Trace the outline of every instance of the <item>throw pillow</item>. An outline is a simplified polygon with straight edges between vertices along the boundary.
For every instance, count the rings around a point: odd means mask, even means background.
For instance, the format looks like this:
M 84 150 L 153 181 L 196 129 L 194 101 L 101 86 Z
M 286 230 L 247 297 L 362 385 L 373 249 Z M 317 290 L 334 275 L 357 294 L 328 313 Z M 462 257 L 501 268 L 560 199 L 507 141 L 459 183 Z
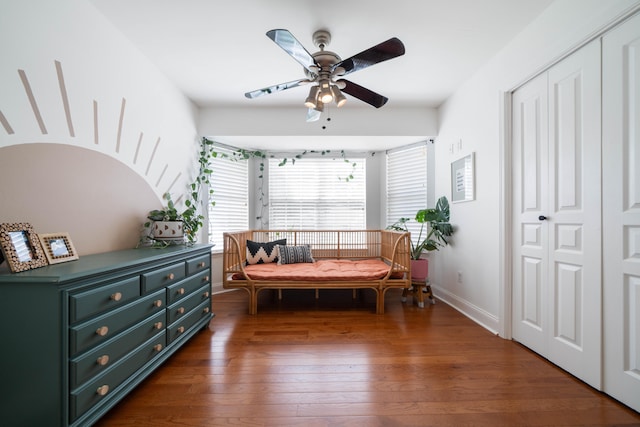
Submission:
M 279 245 L 279 259 L 278 264 L 310 263 L 316 262 L 312 257 L 310 245 L 290 246 Z
M 282 239 L 277 241 L 267 242 L 256 242 L 249 240 L 246 241 L 246 265 L 269 263 L 278 262 L 278 245 L 286 245 L 286 239 Z

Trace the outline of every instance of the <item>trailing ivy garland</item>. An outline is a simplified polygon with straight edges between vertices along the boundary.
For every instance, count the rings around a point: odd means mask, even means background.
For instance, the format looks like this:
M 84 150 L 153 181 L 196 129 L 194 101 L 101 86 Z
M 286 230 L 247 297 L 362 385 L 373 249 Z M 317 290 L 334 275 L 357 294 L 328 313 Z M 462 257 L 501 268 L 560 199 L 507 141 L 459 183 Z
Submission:
M 261 221 L 262 228 L 266 227 L 263 221 L 264 217 L 264 211 L 268 205 L 265 201 L 264 184 L 264 178 L 265 162 L 267 158 L 276 158 L 273 154 L 268 155 L 264 152 L 259 150 L 250 150 L 238 148 L 230 154 L 216 152 L 214 148 L 215 142 L 203 137 L 202 140 L 202 145 L 209 148 L 210 158 L 228 158 L 233 161 L 240 161 L 249 160 L 253 158 L 259 160 L 258 168 L 259 172 L 258 178 L 260 182 L 258 189 L 258 201 L 260 204 L 260 215 L 255 218 Z M 319 154 L 323 156 L 330 154 L 331 150 L 323 150 L 319 151 L 313 150 L 304 150 L 304 151 L 289 158 L 287 157 L 283 158 L 278 165 L 281 167 L 288 164 L 295 165 L 296 160 L 302 159 L 305 155 L 314 154 Z M 337 177 L 341 181 L 348 182 L 354 178 L 354 173 L 357 166 L 357 162 L 352 162 L 346 158 L 346 154 L 344 150 L 340 150 L 340 156 L 345 163 L 351 163 L 352 169 L 348 176 L 344 177 Z M 210 187 L 210 193 L 214 192 Z
M 182 213 L 178 213 L 169 193 L 164 194 L 163 198 L 167 201 L 167 206 L 161 210 L 149 211 L 148 220 L 143 226 L 149 227 L 152 221 L 169 220 L 183 221 L 184 232 L 187 238 L 188 244 L 194 244 L 197 240 L 198 231 L 203 227 L 205 217 L 198 209 L 202 202 L 201 194 L 202 186 L 207 184 L 208 188 L 207 196 L 210 200 L 214 190 L 211 184 L 211 177 L 213 172 L 211 164 L 212 159 L 219 158 L 227 158 L 232 161 L 242 161 L 254 158 L 260 160 L 258 178 L 260 182 L 258 199 L 261 207 L 260 214 L 256 219 L 263 221 L 263 214 L 266 207 L 264 188 L 264 178 L 265 162 L 268 156 L 265 152 L 258 150 L 250 150 L 239 148 L 233 151 L 231 155 L 215 151 L 215 142 L 202 136 L 198 158 L 198 172 L 193 182 L 188 185 L 188 190 L 184 203 L 185 209 Z M 317 151 L 313 150 L 305 151 L 290 158 L 284 158 L 277 166 L 284 166 L 289 163 L 293 164 L 307 154 L 319 154 L 323 156 L 329 154 L 330 150 Z M 339 180 L 348 182 L 354 178 L 354 173 L 357 163 L 347 160 L 345 151 L 341 149 L 340 156 L 344 162 L 351 163 L 353 169 L 346 178 L 339 177 Z M 165 247 L 167 243 L 154 241 L 151 236 L 142 236 L 140 244 L 151 242 L 153 246 Z M 211 205 L 215 207 L 215 201 L 211 201 Z M 268 158 L 276 158 L 273 154 Z

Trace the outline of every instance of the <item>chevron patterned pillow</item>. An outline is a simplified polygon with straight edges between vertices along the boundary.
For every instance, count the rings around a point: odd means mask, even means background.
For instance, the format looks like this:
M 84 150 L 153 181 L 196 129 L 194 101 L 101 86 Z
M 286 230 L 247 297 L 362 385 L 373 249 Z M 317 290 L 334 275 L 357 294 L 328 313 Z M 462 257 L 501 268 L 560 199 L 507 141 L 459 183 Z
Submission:
M 256 242 L 249 240 L 246 241 L 246 265 L 269 263 L 278 262 L 278 245 L 286 245 L 286 238 L 271 242 Z

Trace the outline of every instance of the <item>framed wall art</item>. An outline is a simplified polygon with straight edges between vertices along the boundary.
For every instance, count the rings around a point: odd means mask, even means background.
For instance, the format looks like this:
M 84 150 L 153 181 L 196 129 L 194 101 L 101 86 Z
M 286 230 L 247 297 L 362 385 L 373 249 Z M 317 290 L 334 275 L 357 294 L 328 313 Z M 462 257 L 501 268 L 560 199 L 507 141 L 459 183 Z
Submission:
M 452 202 L 461 202 L 470 201 L 475 199 L 475 174 L 474 170 L 475 156 L 474 152 L 451 163 L 451 176 L 452 194 L 451 196 Z
M 8 264 L 10 270 L 15 273 L 40 267 L 48 265 L 48 263 L 39 240 L 31 225 L 27 223 L 2 223 L 0 226 L 0 248 Z
M 68 233 L 53 233 L 51 234 L 39 234 L 38 236 L 49 264 L 54 264 L 78 259 L 79 257 L 72 243 Z

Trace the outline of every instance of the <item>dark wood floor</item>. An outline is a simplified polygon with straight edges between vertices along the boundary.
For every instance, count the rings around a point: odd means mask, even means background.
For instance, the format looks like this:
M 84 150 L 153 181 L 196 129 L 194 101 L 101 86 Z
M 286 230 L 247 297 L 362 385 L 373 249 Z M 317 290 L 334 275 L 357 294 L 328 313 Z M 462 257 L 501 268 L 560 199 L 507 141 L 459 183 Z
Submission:
M 283 302 L 275 301 L 270 291 L 262 293 L 257 316 L 247 315 L 248 299 L 244 291 L 214 295 L 215 317 L 208 330 L 200 333 L 100 421 L 98 426 L 391 426 L 640 426 L 640 415 L 581 382 L 520 345 L 494 336 L 442 302 L 421 309 L 410 303 L 402 304 L 397 290 L 386 293 L 386 314 L 376 316 L 374 298 L 365 291 L 362 297 L 352 300 L 350 291 L 331 290 L 321 292 L 317 302 L 312 291 L 285 291 Z

